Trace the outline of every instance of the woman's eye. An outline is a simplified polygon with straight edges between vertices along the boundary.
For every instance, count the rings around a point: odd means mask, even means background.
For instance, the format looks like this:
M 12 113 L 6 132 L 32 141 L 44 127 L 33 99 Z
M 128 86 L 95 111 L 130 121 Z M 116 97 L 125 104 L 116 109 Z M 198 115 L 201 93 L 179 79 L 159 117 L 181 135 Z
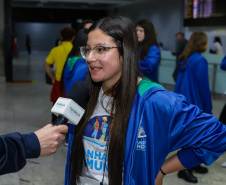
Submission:
M 103 47 L 98 47 L 97 50 L 99 52 L 104 52 L 105 50 L 105 48 Z
M 86 48 L 85 51 L 86 52 L 90 52 L 92 50 L 90 48 Z

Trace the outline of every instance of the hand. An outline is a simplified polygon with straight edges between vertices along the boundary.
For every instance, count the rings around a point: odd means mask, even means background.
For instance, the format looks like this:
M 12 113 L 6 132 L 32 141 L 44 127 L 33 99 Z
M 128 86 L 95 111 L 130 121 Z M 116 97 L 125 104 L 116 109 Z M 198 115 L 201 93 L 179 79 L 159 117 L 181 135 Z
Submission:
M 52 78 L 52 84 L 54 84 L 55 80 L 55 78 Z
M 34 132 L 37 136 L 40 143 L 41 150 L 40 155 L 41 156 L 47 156 L 52 154 L 56 152 L 57 148 L 60 146 L 60 142 L 64 140 L 65 139 L 65 135 L 68 131 L 68 127 L 65 125 L 54 126 L 50 124 L 47 125 L 39 130 L 38 130 Z
M 155 180 L 155 185 L 162 185 L 164 176 L 161 172 L 160 170 Z

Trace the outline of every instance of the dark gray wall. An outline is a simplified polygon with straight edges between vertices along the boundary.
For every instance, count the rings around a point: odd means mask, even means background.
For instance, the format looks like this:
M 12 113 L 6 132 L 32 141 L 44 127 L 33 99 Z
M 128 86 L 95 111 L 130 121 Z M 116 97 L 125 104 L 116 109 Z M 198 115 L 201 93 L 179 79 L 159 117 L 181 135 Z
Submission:
M 17 37 L 18 48 L 19 52 L 27 51 L 26 50 L 26 34 L 29 34 L 31 38 L 31 48 L 32 52 L 49 51 L 55 46 L 55 42 L 58 36 L 61 29 L 66 26 L 72 26 L 68 23 L 29 23 L 19 22 L 15 22 L 14 25 L 14 33 Z
M 5 75 L 4 66 L 4 1 L 0 1 L 0 84 L 4 81 L 3 79 Z

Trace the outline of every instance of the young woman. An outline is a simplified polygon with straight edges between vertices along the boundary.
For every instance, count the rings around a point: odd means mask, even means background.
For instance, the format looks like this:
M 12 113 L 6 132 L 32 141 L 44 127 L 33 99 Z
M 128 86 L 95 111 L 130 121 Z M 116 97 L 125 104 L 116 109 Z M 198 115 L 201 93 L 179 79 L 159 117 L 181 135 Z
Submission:
M 211 115 L 212 108 L 211 91 L 210 93 L 208 74 L 208 64 L 205 58 L 201 54 L 206 51 L 207 47 L 207 35 L 203 32 L 199 31 L 195 31 L 191 36 L 185 49 L 182 53 L 178 58 L 178 74 L 176 83 L 174 91 L 185 96 L 188 103 L 196 105 L 202 110 L 206 113 L 210 113 Z M 178 172 L 178 176 L 189 182 L 197 183 L 198 180 L 192 173 L 193 170 L 199 173 L 207 173 L 208 169 L 199 165 L 189 170 L 185 170 Z
M 210 48 L 210 53 L 217 54 L 224 54 L 222 46 L 221 38 L 217 36 L 216 37 L 215 36 L 212 44 Z
M 201 54 L 206 51 L 207 47 L 207 35 L 203 32 L 199 31 L 195 31 L 191 36 L 185 49 L 179 57 L 178 60 L 179 69 L 178 70 L 178 78 L 176 82 L 175 89 L 174 91 L 177 93 L 183 94 L 186 98 L 189 103 L 196 105 L 202 110 L 207 113 L 211 113 L 212 109 L 211 92 L 210 93 L 208 74 L 208 65 L 207 61 Z
M 150 79 L 154 82 L 158 82 L 158 71 L 160 59 L 160 51 L 157 40 L 154 26 L 153 25 L 149 20 L 145 19 L 141 20 L 136 23 L 136 28 L 139 45 L 139 67 L 142 74 Z
M 73 184 L 143 184 L 161 185 L 165 173 L 166 174 L 186 168 L 190 168 L 201 163 L 210 164 L 226 151 L 226 127 L 221 123 L 212 115 L 203 113 L 197 106 L 189 105 L 185 100 L 184 96 L 165 90 L 159 85 L 153 82 L 147 78 L 143 78 L 139 73 L 138 66 L 138 45 L 136 32 L 133 23 L 127 18 L 118 16 L 114 17 L 107 17 L 100 20 L 93 24 L 89 31 L 87 45 L 81 48 L 82 54 L 88 64 L 89 78 L 87 81 L 91 88 L 89 100 L 85 108 L 86 112 L 74 131 L 74 135 L 69 164 L 69 174 L 65 184 L 69 181 Z M 165 160 L 169 152 L 179 149 L 182 148 L 177 154 Z M 99 129 L 96 137 L 91 137 L 96 127 L 96 122 L 98 116 Z

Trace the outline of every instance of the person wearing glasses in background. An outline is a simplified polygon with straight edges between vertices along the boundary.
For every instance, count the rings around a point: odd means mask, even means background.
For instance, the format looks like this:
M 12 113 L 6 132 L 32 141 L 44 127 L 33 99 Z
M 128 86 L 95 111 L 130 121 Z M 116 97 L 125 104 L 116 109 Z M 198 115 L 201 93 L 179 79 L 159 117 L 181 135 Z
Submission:
M 165 90 L 162 86 L 154 82 L 140 74 L 138 63 L 138 44 L 136 30 L 132 21 L 127 18 L 119 16 L 102 18 L 91 26 L 89 30 L 87 44 L 81 48 L 81 54 L 86 60 L 89 72 L 87 76 L 87 83 L 90 87 L 90 97 L 85 107 L 85 111 L 84 115 L 74 130 L 74 135 L 68 165 L 68 175 L 65 184 L 90 184 L 95 185 L 106 184 L 115 185 L 123 184 L 128 185 L 141 184 L 161 185 L 165 175 L 186 168 L 190 168 L 198 165 L 202 163 L 209 165 L 215 161 L 218 157 L 226 151 L 226 126 L 217 120 L 213 115 L 205 113 L 196 106 L 188 104 L 184 96 L 176 93 Z M 166 159 L 167 156 L 170 152 L 182 148 L 174 155 Z M 96 128 L 96 119 L 99 123 L 97 133 L 94 138 L 92 135 Z

